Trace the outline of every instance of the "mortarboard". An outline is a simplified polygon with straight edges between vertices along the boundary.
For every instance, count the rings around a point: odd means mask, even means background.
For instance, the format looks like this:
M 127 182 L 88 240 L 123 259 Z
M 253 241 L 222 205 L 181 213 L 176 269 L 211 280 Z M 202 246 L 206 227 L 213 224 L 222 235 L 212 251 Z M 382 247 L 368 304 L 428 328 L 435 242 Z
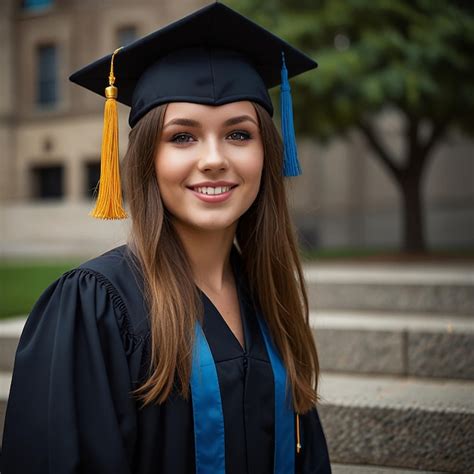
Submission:
M 71 81 L 101 95 L 106 94 L 101 162 L 101 175 L 98 201 L 92 215 L 101 218 L 121 218 L 126 216 L 122 209 L 118 157 L 118 141 L 116 100 L 130 107 L 129 123 L 132 128 L 148 111 L 161 104 L 172 102 L 189 102 L 210 105 L 219 105 L 244 100 L 253 101 L 261 105 L 273 116 L 273 106 L 267 90 L 281 83 L 281 108 L 282 132 L 285 149 L 284 176 L 297 176 L 300 172 L 297 156 L 293 125 L 291 94 L 288 78 L 317 67 L 316 62 L 280 38 L 228 7 L 220 3 L 213 3 L 134 42 L 94 62 L 71 75 Z

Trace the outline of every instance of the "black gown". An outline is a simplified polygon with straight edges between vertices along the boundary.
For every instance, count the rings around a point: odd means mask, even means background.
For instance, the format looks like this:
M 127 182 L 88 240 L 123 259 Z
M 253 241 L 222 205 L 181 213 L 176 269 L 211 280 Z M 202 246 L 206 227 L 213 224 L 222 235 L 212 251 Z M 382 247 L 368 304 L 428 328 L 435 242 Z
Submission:
M 65 274 L 45 291 L 32 310 L 22 334 L 17 352 L 3 438 L 2 474 L 193 474 L 195 470 L 192 402 L 183 400 L 176 392 L 164 403 L 143 408 L 130 394 L 146 377 L 150 356 L 150 334 L 140 275 L 130 263 L 131 255 L 127 246 L 121 246 Z M 243 348 L 211 301 L 203 294 L 204 316 L 203 329 L 216 365 L 224 414 L 226 474 L 269 474 L 273 472 L 274 426 L 274 396 L 273 375 L 266 349 L 251 301 L 234 252 L 233 259 L 245 339 Z M 318 414 L 315 408 L 300 417 L 302 449 L 296 456 L 296 473 L 326 474 L 331 472 L 326 442 Z

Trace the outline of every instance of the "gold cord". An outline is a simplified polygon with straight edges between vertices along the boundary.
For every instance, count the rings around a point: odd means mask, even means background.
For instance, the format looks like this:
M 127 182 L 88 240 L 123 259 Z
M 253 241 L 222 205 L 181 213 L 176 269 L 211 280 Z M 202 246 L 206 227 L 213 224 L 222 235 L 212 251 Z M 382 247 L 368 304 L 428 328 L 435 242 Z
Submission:
M 302 447 L 300 441 L 300 428 L 299 415 L 300 414 L 296 413 L 297 431 L 297 443 L 296 448 L 297 446 L 297 453 L 299 453 Z
M 118 47 L 113 53 L 111 59 L 110 69 L 109 76 L 109 86 L 113 86 L 115 82 L 114 69 L 114 61 L 115 55 L 124 47 Z

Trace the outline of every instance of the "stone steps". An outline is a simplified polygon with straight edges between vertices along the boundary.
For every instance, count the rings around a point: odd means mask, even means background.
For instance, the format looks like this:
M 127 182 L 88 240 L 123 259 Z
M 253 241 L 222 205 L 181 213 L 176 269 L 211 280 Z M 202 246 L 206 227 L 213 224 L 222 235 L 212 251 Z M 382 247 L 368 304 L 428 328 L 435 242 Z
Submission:
M 310 315 L 310 319 L 319 352 L 321 369 L 325 371 L 370 374 L 383 374 L 449 378 L 474 380 L 474 318 L 455 316 L 447 316 L 432 318 L 425 315 L 390 313 L 374 313 L 355 311 L 313 311 Z M 14 356 L 19 337 L 25 321 L 24 317 L 4 321 L 0 323 L 0 371 L 12 371 Z
M 13 367 L 14 358 L 20 335 L 26 321 L 26 317 L 17 317 L 0 321 L 0 371 L 11 371 Z
M 455 316 L 439 316 L 435 318 L 426 315 L 351 311 L 322 311 L 311 311 L 310 320 L 316 341 L 320 358 L 321 369 L 327 371 L 401 375 L 424 377 L 436 377 L 474 380 L 474 318 Z
M 451 472 L 474 472 L 474 381 L 439 380 L 435 381 L 404 377 L 370 376 L 323 373 L 320 379 L 321 404 L 319 410 L 328 442 L 332 462 L 412 469 Z
M 474 381 L 430 381 L 406 378 L 322 373 L 320 380 L 321 403 L 318 408 L 327 439 L 335 474 L 358 473 L 397 474 L 408 473 L 407 469 L 437 472 L 473 472 L 474 465 Z M 11 377 L 9 373 L 0 373 L 0 429 L 3 430 L 4 413 Z
M 359 465 L 349 464 L 331 463 L 332 470 L 332 474 L 416 474 L 443 474 L 439 471 L 426 471 L 407 469 L 391 468 L 387 468 L 380 466 L 375 466 Z
M 472 265 L 398 264 L 349 264 L 329 264 L 320 263 L 305 266 L 304 271 L 311 310 L 348 310 L 409 313 L 428 313 L 433 316 L 441 316 L 448 314 L 474 317 L 474 269 Z
M 7 372 L 0 372 L 0 443 L 1 443 L 4 425 L 5 414 L 6 408 L 6 404 L 8 397 L 9 390 L 11 382 L 11 374 Z

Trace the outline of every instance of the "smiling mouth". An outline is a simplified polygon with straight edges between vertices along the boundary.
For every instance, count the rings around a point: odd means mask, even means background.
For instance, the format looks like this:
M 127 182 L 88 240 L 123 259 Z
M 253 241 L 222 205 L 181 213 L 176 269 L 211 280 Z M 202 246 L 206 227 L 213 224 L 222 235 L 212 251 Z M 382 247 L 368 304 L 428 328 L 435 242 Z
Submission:
M 207 195 L 220 195 L 228 192 L 235 187 L 235 185 L 233 186 L 220 186 L 212 187 L 208 186 L 196 187 L 191 187 L 192 190 L 200 194 Z

